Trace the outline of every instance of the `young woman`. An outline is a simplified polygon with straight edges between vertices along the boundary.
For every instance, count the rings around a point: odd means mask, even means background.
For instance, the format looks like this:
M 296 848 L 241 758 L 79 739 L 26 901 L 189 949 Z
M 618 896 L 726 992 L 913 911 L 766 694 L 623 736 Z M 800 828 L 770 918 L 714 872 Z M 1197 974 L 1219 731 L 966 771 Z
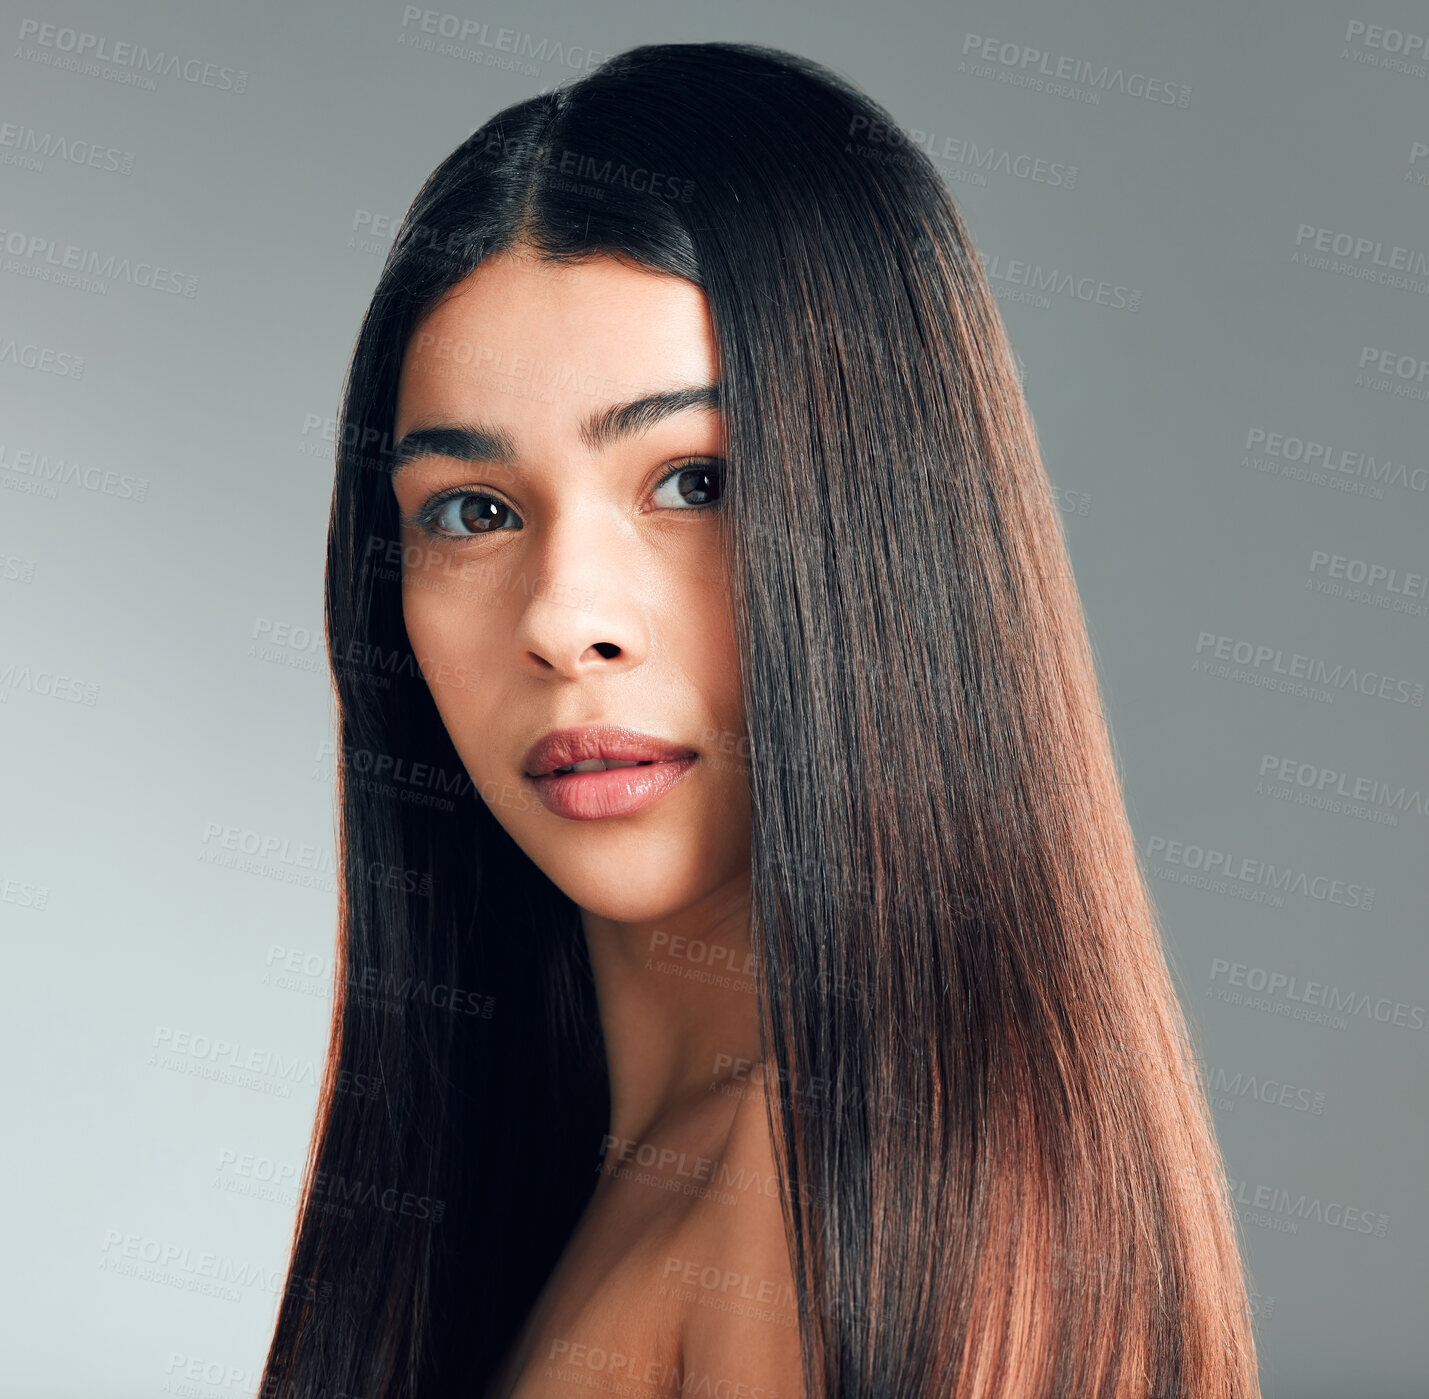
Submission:
M 587 1388 L 640 1396 L 1252 1399 L 1259 1391 L 1243 1267 L 1194 1049 L 1173 990 L 1127 818 L 1067 553 L 1002 324 L 966 231 L 937 173 L 880 107 L 819 65 L 764 47 L 715 43 L 644 46 L 495 117 L 443 161 L 416 196 L 374 293 L 348 374 L 330 533 L 326 617 L 341 718 L 341 963 L 328 1072 L 285 1296 L 265 1372 L 264 1396 L 529 1399 Z

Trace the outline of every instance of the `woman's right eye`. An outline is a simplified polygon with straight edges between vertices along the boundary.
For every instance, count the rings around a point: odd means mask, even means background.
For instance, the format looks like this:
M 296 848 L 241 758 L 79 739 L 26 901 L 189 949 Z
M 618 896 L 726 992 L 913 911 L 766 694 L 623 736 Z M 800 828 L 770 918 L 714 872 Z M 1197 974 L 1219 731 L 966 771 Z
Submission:
M 493 532 L 508 528 L 520 528 L 519 519 L 508 505 L 492 496 L 476 492 L 462 491 L 432 498 L 419 512 L 418 523 L 431 533 L 458 538 Z M 518 522 L 513 526 L 502 522 L 508 517 Z

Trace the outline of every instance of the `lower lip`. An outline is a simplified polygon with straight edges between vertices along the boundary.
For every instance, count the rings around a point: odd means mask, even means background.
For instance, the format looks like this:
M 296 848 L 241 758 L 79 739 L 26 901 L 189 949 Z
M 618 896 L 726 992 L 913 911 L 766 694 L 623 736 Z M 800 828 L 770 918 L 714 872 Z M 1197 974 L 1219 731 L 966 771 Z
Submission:
M 541 801 L 554 814 L 570 820 L 591 821 L 627 815 L 644 808 L 666 793 L 691 770 L 698 758 L 651 762 L 647 765 L 559 775 L 551 773 L 531 780 Z

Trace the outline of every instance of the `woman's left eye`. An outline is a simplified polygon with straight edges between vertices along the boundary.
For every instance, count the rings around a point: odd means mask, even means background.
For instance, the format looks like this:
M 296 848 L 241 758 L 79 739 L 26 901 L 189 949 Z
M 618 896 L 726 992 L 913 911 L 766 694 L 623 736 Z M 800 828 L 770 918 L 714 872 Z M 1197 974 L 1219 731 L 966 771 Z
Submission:
M 668 508 L 703 508 L 717 505 L 723 499 L 724 463 L 711 460 L 684 464 L 676 468 L 661 481 L 654 494 L 655 503 Z

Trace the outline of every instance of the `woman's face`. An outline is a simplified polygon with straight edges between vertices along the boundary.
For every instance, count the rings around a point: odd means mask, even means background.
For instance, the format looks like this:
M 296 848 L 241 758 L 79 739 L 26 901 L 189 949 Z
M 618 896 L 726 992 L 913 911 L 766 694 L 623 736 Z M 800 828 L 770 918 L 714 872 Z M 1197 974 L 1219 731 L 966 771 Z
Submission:
M 577 266 L 548 264 L 514 250 L 488 259 L 422 322 L 406 349 L 399 388 L 393 485 L 402 519 L 404 617 L 411 646 L 458 753 L 493 815 L 546 875 L 584 910 L 621 922 L 663 919 L 724 895 L 748 875 L 749 781 L 739 758 L 744 730 L 734 632 L 721 545 L 722 420 L 707 391 L 717 380 L 716 349 L 704 295 L 693 284 L 599 257 Z M 591 732 L 575 747 L 532 751 L 548 734 L 614 725 L 636 735 Z M 548 774 L 586 756 L 643 763 L 607 771 Z

